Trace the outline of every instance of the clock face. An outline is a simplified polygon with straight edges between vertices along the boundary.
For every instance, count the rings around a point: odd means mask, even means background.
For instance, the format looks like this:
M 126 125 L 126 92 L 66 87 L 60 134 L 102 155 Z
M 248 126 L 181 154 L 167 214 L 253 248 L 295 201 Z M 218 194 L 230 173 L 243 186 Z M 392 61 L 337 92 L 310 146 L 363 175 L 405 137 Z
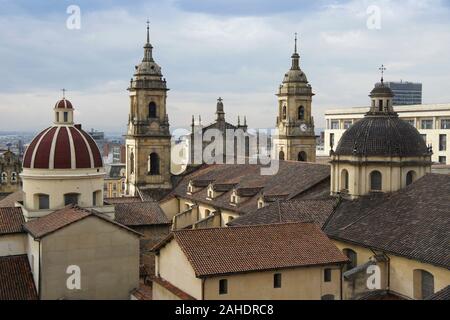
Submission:
M 307 125 L 305 124 L 301 124 L 300 126 L 300 130 L 304 132 L 307 130 Z

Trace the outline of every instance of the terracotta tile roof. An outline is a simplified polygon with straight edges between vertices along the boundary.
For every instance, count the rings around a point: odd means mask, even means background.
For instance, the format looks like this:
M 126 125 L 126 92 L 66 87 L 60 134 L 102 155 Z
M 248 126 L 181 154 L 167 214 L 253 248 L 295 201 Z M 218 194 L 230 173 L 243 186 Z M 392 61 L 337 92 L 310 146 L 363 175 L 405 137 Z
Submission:
M 36 239 L 44 237 L 71 224 L 90 216 L 96 217 L 125 229 L 135 234 L 142 235 L 128 227 L 110 219 L 102 214 L 94 211 L 90 211 L 76 206 L 68 206 L 53 212 L 45 216 L 28 222 L 24 224 L 24 229 L 32 235 Z
M 105 198 L 104 201 L 109 204 L 116 204 L 127 203 L 142 202 L 141 198 L 139 197 L 115 197 L 113 198 Z
M 20 233 L 24 232 L 23 227 L 22 227 L 25 222 L 24 215 L 23 217 L 22 209 L 18 207 L 8 207 L 4 208 L 0 208 L 0 235 L 5 234 L 9 234 Z
M 158 284 L 181 299 L 182 300 L 196 300 L 195 298 L 183 291 L 166 280 L 160 277 L 155 277 L 154 275 L 151 279 L 151 281 Z
M 425 299 L 426 300 L 450 300 L 450 285 L 448 285 L 448 286 L 437 292 Z
M 18 255 L 16 256 L 8 256 L 0 257 L 0 300 L 38 300 L 37 293 L 33 278 L 29 264 L 27 255 Z
M 157 202 L 150 201 L 148 202 L 120 203 L 115 205 L 115 220 L 120 223 L 127 226 L 131 226 L 152 225 L 170 224 L 170 222 L 166 216 Z
M 0 201 L 0 207 L 14 207 L 15 203 L 23 200 L 23 191 L 20 190 L 10 194 L 1 200 Z
M 170 194 L 172 189 L 163 189 L 157 188 L 159 189 L 138 189 L 138 191 L 142 201 L 159 201 L 165 197 L 169 194 Z
M 234 273 L 269 270 L 308 266 L 346 263 L 347 259 L 317 226 L 311 223 L 290 223 L 286 224 L 279 224 L 252 226 L 204 229 L 182 230 L 175 232 L 154 248 L 158 252 L 172 237 L 177 241 L 193 268 L 197 277 L 201 277 Z
M 297 200 L 281 201 L 269 204 L 269 205 L 235 219 L 227 225 L 233 226 L 246 225 L 254 225 L 278 223 L 293 222 L 314 222 L 320 227 L 322 227 L 333 212 L 338 202 L 336 198 L 327 198 L 329 199 L 306 200 Z
M 139 286 L 139 288 L 132 291 L 132 293 L 137 300 L 152 300 L 152 287 L 147 285 L 142 281 L 140 281 Z
M 277 199 L 281 197 L 284 199 L 291 199 L 299 196 L 330 178 L 330 167 L 326 165 L 289 161 L 279 161 L 279 171 L 274 175 L 261 175 L 261 165 L 244 164 L 236 165 L 220 164 L 210 165 L 206 165 L 190 174 L 185 176 L 177 186 L 173 190 L 170 195 L 184 198 L 213 205 L 219 208 L 230 210 L 239 213 L 248 213 L 257 209 L 257 200 L 260 194 L 266 198 Z M 232 190 L 226 191 L 212 200 L 207 200 L 207 187 L 210 183 L 220 186 L 234 184 L 239 194 L 247 196 L 246 199 L 236 206 L 230 204 Z M 194 186 L 202 187 L 202 189 L 192 194 L 187 194 L 187 188 L 189 181 L 193 182 Z M 329 184 L 327 188 L 329 192 Z M 164 200 L 171 197 L 166 197 Z
M 428 174 L 407 187 L 391 194 L 372 195 L 352 201 L 343 201 L 339 206 L 326 224 L 324 231 L 332 238 L 353 243 L 378 250 L 450 269 L 450 175 L 438 174 Z

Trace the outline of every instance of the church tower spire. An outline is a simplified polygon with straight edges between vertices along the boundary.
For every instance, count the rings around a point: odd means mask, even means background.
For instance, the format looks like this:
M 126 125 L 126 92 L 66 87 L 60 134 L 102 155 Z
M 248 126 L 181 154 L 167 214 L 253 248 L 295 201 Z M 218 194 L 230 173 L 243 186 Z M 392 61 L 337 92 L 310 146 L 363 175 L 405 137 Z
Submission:
M 310 85 L 305 74 L 300 67 L 300 56 L 298 52 L 297 33 L 295 33 L 294 42 L 294 52 L 291 57 L 292 61 L 291 67 L 285 75 L 282 83 L 279 87 L 277 95 L 278 99 L 278 115 L 276 123 L 278 134 L 274 139 L 274 147 L 275 157 L 281 160 L 302 161 L 315 162 L 316 156 L 315 152 L 316 148 L 316 139 L 314 131 L 314 123 L 311 110 L 313 93 Z
M 127 194 L 136 195 L 140 189 L 171 188 L 170 159 L 171 137 L 166 106 L 167 93 L 168 89 L 160 67 L 153 58 L 153 47 L 150 42 L 149 21 L 147 21 L 146 43 L 144 47 L 144 56 L 141 63 L 135 67 L 135 72 L 129 86 L 130 108 L 128 127 L 126 138 L 127 168 L 126 172 Z

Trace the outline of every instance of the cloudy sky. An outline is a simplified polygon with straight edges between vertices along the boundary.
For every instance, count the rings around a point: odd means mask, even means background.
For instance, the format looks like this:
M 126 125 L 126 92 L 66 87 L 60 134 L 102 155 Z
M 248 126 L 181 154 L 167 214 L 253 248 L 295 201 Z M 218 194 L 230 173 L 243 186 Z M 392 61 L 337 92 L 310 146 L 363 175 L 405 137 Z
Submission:
M 113 132 L 124 132 L 127 120 L 129 105 L 126 88 L 136 64 L 142 59 L 146 19 L 151 20 L 151 37 L 155 59 L 161 66 L 169 86 L 168 109 L 171 128 L 184 127 L 190 124 L 192 114 L 201 114 L 204 123 L 213 121 L 216 97 L 223 96 L 228 120 L 235 122 L 238 114 L 247 116 L 250 127 L 273 127 L 276 115 L 276 98 L 274 94 L 290 64 L 294 31 L 300 34 L 301 67 L 307 75 L 316 95 L 313 104 L 316 127 L 323 127 L 325 109 L 367 105 L 369 91 L 380 76 L 378 69 L 383 62 L 387 67 L 386 80 L 423 81 L 425 103 L 450 103 L 450 0 L 340 0 L 168 0 L 164 1 L 72 0 L 0 0 L 0 130 L 39 130 L 51 122 L 53 105 L 61 95 L 61 88 L 68 88 L 67 95 L 77 109 L 76 120 L 86 127 Z M 67 7 L 74 4 L 81 8 L 81 28 L 73 31 L 67 28 Z M 379 30 L 376 12 L 378 7 L 380 13 Z

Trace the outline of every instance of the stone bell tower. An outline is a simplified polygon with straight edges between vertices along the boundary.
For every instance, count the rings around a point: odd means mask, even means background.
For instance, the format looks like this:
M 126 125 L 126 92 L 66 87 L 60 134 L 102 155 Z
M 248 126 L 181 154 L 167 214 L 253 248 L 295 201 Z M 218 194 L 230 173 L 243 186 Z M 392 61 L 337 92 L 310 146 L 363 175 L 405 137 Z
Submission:
M 130 98 L 130 107 L 128 123 L 128 130 L 126 136 L 126 182 L 128 195 L 136 195 L 137 188 L 144 189 L 171 188 L 170 159 L 171 137 L 166 106 L 167 91 L 166 80 L 162 77 L 161 68 L 154 60 L 152 54 L 153 47 L 150 43 L 149 34 L 149 22 L 147 22 L 147 41 L 144 47 L 144 56 L 142 62 L 135 68 L 135 72 L 128 89 Z
M 306 76 L 300 68 L 300 57 L 297 51 L 297 33 L 295 36 L 295 48 L 292 57 L 292 64 L 290 70 L 286 73 L 277 93 L 278 101 L 278 113 L 276 125 L 278 131 L 278 135 L 274 137 L 274 145 L 275 159 L 283 160 L 315 162 L 316 158 L 316 139 L 314 131 L 314 120 L 311 113 L 312 97 L 314 96 L 311 85 L 309 84 Z

